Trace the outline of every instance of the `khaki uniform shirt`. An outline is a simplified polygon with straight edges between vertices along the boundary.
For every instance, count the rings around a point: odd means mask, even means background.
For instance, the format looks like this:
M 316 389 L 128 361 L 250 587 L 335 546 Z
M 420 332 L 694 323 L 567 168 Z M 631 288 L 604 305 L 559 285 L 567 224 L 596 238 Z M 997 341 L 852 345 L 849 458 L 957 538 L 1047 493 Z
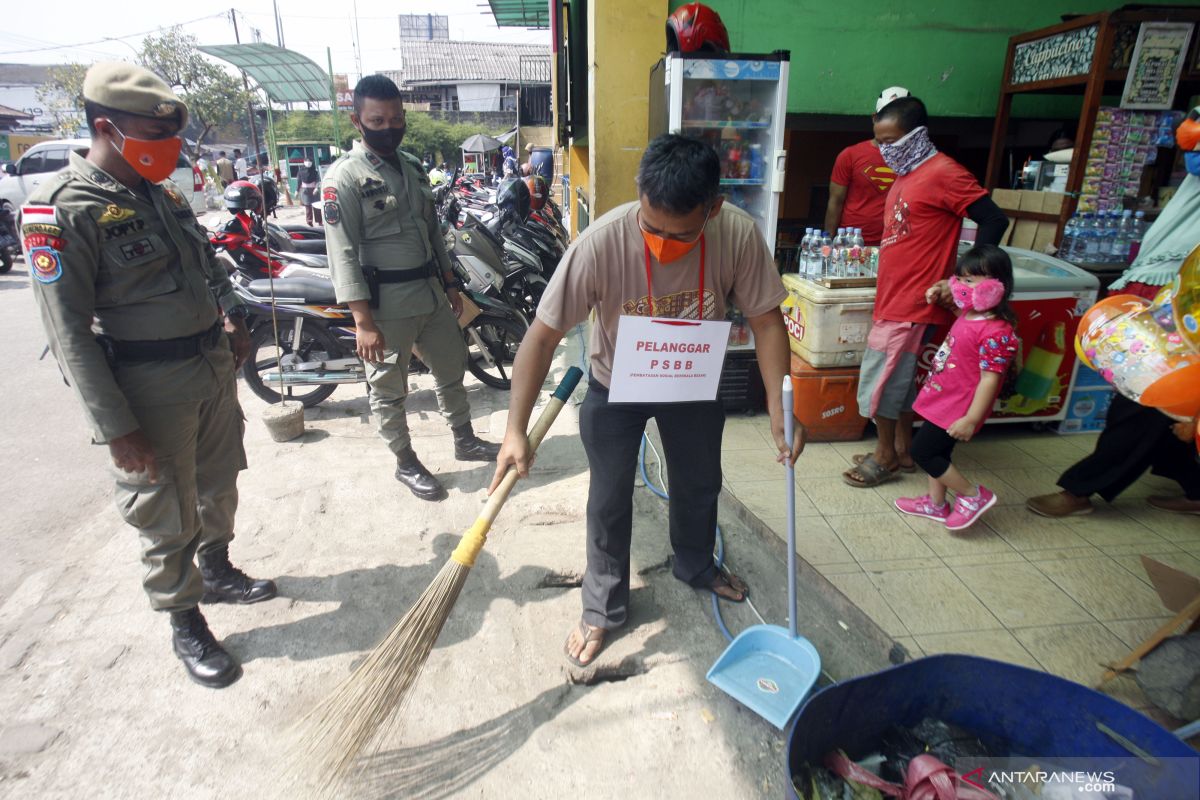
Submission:
M 431 314 L 444 297 L 440 276 L 452 272 L 427 175 L 416 158 L 398 150 L 400 170 L 355 141 L 352 150 L 329 167 L 322 183 L 323 217 L 330 268 L 338 303 L 370 299 L 370 292 L 361 267 L 374 267 L 382 271 L 414 269 L 435 259 L 439 277 L 402 283 L 381 284 L 380 308 L 371 310 L 377 319 L 397 319 Z
M 207 330 L 227 311 L 241 303 L 189 205 L 173 183 L 143 184 L 143 192 L 130 189 L 74 152 L 67 166 L 33 192 L 19 214 L 26 261 L 30 266 L 33 289 L 52 352 L 89 416 L 96 442 L 106 442 L 140 428 L 132 408 L 210 399 L 215 391 L 215 368 L 229 369 L 228 347 L 190 359 L 122 364 L 114 374 L 95 338 L 100 333 L 118 340 L 160 340 L 191 336 Z

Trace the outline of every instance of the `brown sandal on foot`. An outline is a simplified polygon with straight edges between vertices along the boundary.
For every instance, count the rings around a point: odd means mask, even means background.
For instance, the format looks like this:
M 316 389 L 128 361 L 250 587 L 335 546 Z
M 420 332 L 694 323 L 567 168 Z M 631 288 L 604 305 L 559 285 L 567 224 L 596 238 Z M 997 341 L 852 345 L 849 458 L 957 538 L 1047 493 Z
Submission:
M 724 571 L 719 571 L 709 585 L 709 590 L 720 599 L 733 603 L 740 603 L 744 602 L 748 593 L 748 588 L 744 581 L 735 575 Z M 741 596 L 736 598 L 721 594 L 717 589 L 725 586 Z
M 856 454 L 851 457 L 852 464 L 859 465 L 868 458 L 874 459 L 874 453 L 868 453 L 864 454 Z M 917 468 L 914 462 L 907 465 L 901 463 L 898 467 L 899 471 L 906 473 L 915 473 Z
M 572 656 L 570 652 L 570 634 L 564 644 L 564 654 L 569 662 L 578 667 L 585 668 L 593 664 L 603 649 L 605 639 L 608 631 L 603 628 L 590 626 L 581 618 L 575 631 L 583 638 L 583 645 L 580 650 L 580 656 L 587 649 L 589 644 L 598 642 L 599 646 L 595 651 L 591 659 L 585 662 L 580 660 L 578 656 Z

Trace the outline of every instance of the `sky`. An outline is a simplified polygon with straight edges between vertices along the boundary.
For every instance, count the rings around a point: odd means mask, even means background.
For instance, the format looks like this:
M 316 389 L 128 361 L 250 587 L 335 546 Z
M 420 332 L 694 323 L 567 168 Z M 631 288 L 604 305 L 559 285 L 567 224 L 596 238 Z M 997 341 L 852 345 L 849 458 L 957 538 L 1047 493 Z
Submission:
M 498 28 L 484 0 L 277 0 L 286 48 L 300 52 L 326 68 L 326 47 L 331 48 L 334 72 L 349 73 L 352 84 L 357 75 L 398 68 L 399 14 L 448 14 L 451 39 L 549 44 L 549 31 L 531 31 L 521 28 Z M 162 0 L 121 0 L 113 6 L 120 13 L 108 13 L 103 6 L 71 0 L 69 5 L 88 8 L 91 14 L 56 13 L 52 23 L 46 18 L 46 8 L 35 2 L 8 2 L 0 32 L 0 63 L 60 63 L 133 58 L 143 36 L 179 23 L 202 44 L 227 44 L 235 42 L 229 8 L 211 0 L 199 0 L 184 4 L 167 3 Z M 260 29 L 262 40 L 277 45 L 272 0 L 244 0 L 236 6 L 242 42 L 253 41 L 253 28 Z M 356 53 L 353 18 L 356 4 L 361 53 Z

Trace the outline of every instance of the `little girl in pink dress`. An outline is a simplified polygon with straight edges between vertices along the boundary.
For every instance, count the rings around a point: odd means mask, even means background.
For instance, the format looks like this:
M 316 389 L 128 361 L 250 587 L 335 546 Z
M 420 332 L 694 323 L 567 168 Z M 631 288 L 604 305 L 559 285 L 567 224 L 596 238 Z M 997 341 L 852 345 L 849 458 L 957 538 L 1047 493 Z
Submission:
M 933 365 L 913 407 L 925 421 L 914 438 L 911 451 L 915 462 L 928 474 L 929 493 L 921 497 L 896 499 L 896 506 L 902 513 L 942 521 L 950 531 L 965 530 L 997 502 L 995 494 L 983 486 L 970 483 L 949 459 L 957 441 L 969 441 L 989 417 L 1005 373 L 1017 350 L 1018 340 L 1014 332 L 1015 316 L 1009 303 L 1014 288 L 1011 260 L 1001 248 L 991 245 L 978 245 L 965 254 L 950 282 L 950 290 L 960 314 L 934 358 Z M 937 287 L 931 287 L 925 296 L 930 303 L 936 299 Z M 947 502 L 947 489 L 954 491 L 954 507 Z

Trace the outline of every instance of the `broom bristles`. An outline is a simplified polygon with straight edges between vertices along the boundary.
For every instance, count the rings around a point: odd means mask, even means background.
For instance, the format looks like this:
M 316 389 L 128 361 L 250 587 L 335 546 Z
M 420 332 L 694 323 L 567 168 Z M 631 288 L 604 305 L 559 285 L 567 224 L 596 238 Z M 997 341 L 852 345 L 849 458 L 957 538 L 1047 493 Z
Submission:
M 302 768 L 313 773 L 321 787 L 328 789 L 346 779 L 362 756 L 375 752 L 386 738 L 383 734 L 405 704 L 451 611 L 470 572 L 470 568 L 450 559 L 411 608 L 350 676 L 298 723 L 304 730 L 297 748 Z

